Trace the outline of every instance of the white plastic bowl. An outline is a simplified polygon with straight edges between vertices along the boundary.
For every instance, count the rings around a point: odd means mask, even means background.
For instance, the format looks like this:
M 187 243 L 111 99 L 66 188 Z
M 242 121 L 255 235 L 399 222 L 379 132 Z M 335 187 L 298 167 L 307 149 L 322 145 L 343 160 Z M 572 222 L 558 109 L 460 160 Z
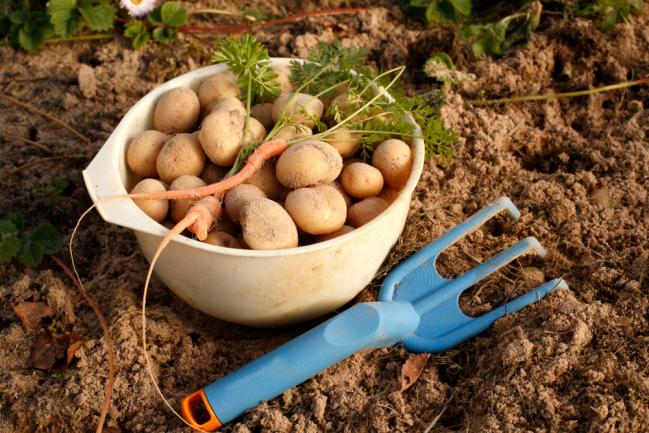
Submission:
M 219 247 L 181 236 L 176 237 L 162 254 L 156 266 L 155 273 L 173 292 L 189 304 L 205 313 L 224 320 L 251 326 L 279 326 L 311 319 L 327 313 L 347 303 L 369 283 L 403 230 L 412 194 L 422 172 L 424 160 L 424 142 L 418 138 L 413 141 L 414 147 L 413 169 L 405 187 L 387 210 L 367 224 L 343 236 L 321 243 L 284 250 L 260 251 Z M 171 89 L 182 86 L 197 89 L 203 79 L 227 68 L 222 63 L 189 72 L 165 83 L 146 95 L 130 109 L 84 172 L 84 180 L 93 202 L 113 195 L 127 193 L 139 179 L 129 172 L 126 165 L 125 150 L 130 138 L 152 127 L 152 115 L 155 103 L 159 96 Z M 150 260 L 162 238 L 168 233 L 168 229 L 149 218 L 131 200 L 121 199 L 100 203 L 97 207 L 100 214 L 108 222 L 132 229 L 146 258 Z M 273 58 L 273 65 L 288 65 L 291 59 Z

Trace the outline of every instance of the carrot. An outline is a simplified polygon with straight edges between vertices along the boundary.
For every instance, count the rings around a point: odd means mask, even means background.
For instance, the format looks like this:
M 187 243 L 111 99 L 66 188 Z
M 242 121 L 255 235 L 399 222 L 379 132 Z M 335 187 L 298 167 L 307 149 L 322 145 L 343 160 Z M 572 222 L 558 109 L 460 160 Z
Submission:
M 288 147 L 288 143 L 283 139 L 275 139 L 262 144 L 251 154 L 243 168 L 237 173 L 225 179 L 220 182 L 205 186 L 184 190 L 170 191 L 155 193 L 146 193 L 126 194 L 110 197 L 114 198 L 151 199 L 151 200 L 193 199 L 198 199 L 209 195 L 218 196 L 222 195 L 230 189 L 242 183 L 258 171 L 268 159 L 282 154 Z

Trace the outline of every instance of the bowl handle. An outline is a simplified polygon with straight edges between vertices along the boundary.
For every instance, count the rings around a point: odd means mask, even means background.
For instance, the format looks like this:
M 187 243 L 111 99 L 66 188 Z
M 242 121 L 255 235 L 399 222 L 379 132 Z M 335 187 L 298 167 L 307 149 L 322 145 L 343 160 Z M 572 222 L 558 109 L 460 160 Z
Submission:
M 90 196 L 99 213 L 105 221 L 128 228 L 152 234 L 164 236 L 167 229 L 151 219 L 130 199 L 126 198 L 116 199 L 110 199 L 110 197 L 127 193 L 120 173 L 125 180 L 128 175 L 124 158 L 120 159 L 116 155 L 124 155 L 123 149 L 114 149 L 118 141 L 110 137 L 88 166 L 83 172 L 83 178 Z

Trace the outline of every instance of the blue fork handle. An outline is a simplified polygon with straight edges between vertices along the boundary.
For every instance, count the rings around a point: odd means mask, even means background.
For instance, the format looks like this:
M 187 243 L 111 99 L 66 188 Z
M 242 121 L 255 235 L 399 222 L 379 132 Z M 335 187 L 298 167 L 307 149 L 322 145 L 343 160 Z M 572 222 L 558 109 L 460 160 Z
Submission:
M 419 325 L 419 316 L 409 302 L 369 302 L 356 305 L 311 330 L 211 384 L 184 399 L 181 408 L 184 418 L 191 424 L 204 430 L 210 430 L 228 422 L 264 401 L 268 400 L 301 383 L 337 362 L 361 350 L 392 346 L 413 333 Z

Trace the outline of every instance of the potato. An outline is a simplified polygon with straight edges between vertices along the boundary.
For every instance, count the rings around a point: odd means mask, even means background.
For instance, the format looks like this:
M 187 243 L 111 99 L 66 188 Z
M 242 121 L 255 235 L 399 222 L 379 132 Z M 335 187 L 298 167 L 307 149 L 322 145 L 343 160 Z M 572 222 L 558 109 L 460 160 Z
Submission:
M 283 201 L 289 191 L 282 185 L 278 181 L 275 174 L 275 162 L 267 161 L 261 168 L 245 181 L 246 184 L 254 185 L 265 193 L 267 197 L 277 201 Z
M 338 177 L 342 168 L 342 159 L 337 151 L 328 144 L 317 140 L 305 140 L 292 145 L 279 157 L 276 166 L 276 174 L 277 178 L 281 184 L 289 188 L 293 189 L 325 184 L 329 183 Z
M 283 94 L 293 92 L 293 86 L 290 80 L 291 71 L 289 66 L 277 66 L 275 65 L 270 68 L 277 73 L 278 77 L 279 86 L 280 94 Z
M 191 89 L 184 87 L 180 87 L 171 90 L 163 94 L 157 101 L 154 109 L 153 120 L 154 129 L 166 133 L 170 132 L 177 133 L 182 133 L 192 131 L 198 123 L 200 112 L 200 106 L 198 97 Z
M 320 235 L 315 238 L 315 242 L 322 242 L 341 236 L 350 232 L 354 230 L 354 228 L 350 226 L 346 225 L 343 225 L 342 227 L 334 232 L 328 234 Z
M 340 193 L 333 187 L 328 185 L 322 185 L 313 187 L 302 188 L 289 192 L 286 198 L 285 207 L 292 219 L 300 229 L 309 234 L 318 235 L 331 233 L 341 228 L 345 223 L 347 211 L 347 207 L 344 199 Z
M 171 184 L 169 188 L 170 191 L 174 191 L 188 189 L 204 186 L 207 184 L 203 180 L 195 176 L 189 175 L 184 175 L 175 179 Z M 183 219 L 192 203 L 192 199 L 180 199 L 178 200 L 171 200 L 170 206 L 171 210 L 171 219 L 177 223 Z
M 410 175 L 412 167 L 412 153 L 410 147 L 403 141 L 396 139 L 388 139 L 375 148 L 372 159 L 372 165 L 380 171 L 387 185 L 395 187 L 400 187 L 406 183 Z
M 200 176 L 201 179 L 208 185 L 219 182 L 224 179 L 230 169 L 218 166 L 213 164 L 212 162 L 208 161 L 205 166 Z
M 383 187 L 384 182 L 380 171 L 371 165 L 360 162 L 356 162 L 349 165 L 342 171 L 341 182 L 344 189 L 350 196 L 361 199 L 374 196 L 380 193 Z
M 202 81 L 198 89 L 198 97 L 201 109 L 204 113 L 208 113 L 214 105 L 214 103 L 226 98 L 232 97 L 237 98 L 240 94 L 240 89 L 237 83 L 237 78 L 231 71 L 227 70 L 226 71 L 215 74 L 208 77 Z
M 133 199 L 134 203 L 148 216 L 157 222 L 161 222 L 165 220 L 169 207 L 168 200 Z M 140 181 L 130 192 L 131 194 L 142 193 L 149 193 L 166 192 L 166 187 L 162 182 L 156 179 L 147 178 Z
M 332 115 L 335 109 L 341 114 L 343 119 L 346 118 L 360 108 L 360 103 L 349 98 L 347 93 L 344 93 L 337 96 L 332 100 L 328 109 L 328 113 L 329 117 L 333 117 Z
M 341 183 L 337 181 L 334 181 L 329 184 L 331 186 L 339 192 L 345 201 L 347 209 L 353 204 L 352 199 L 344 190 Z
M 254 142 L 260 142 L 267 136 L 266 130 L 262 124 L 256 119 L 251 117 L 247 126 L 248 130 L 247 129 L 246 137 L 244 141 L 246 144 Z
M 265 198 L 260 198 L 249 201 L 240 211 L 240 219 L 242 227 L 244 241 L 251 248 L 257 250 L 262 250 L 292 248 L 298 246 L 298 234 L 296 226 L 290 216 L 282 206 L 272 200 Z
M 240 184 L 228 191 L 225 196 L 224 201 L 226 211 L 231 220 L 235 222 L 239 222 L 241 208 L 251 200 L 261 198 L 266 198 L 266 194 L 254 185 L 246 184 Z
M 304 125 L 288 125 L 281 128 L 275 135 L 275 139 L 283 139 L 289 142 L 305 138 L 311 137 L 313 134 L 312 129 Z
M 351 133 L 347 128 L 340 128 L 324 138 L 323 141 L 328 143 L 338 151 L 343 159 L 350 157 L 356 153 L 360 147 L 361 143 L 361 135 L 356 133 Z
M 231 111 L 235 110 L 241 112 L 245 117 L 246 109 L 243 103 L 238 98 L 232 97 L 227 98 L 221 99 L 215 102 L 211 110 L 207 114 L 213 111 L 220 110 L 227 111 Z
M 165 143 L 158 156 L 156 163 L 157 172 L 162 180 L 168 183 L 183 175 L 189 175 L 198 176 L 202 171 L 205 165 L 206 156 L 195 134 L 189 134 L 185 133 L 174 136 Z
M 279 96 L 273 104 L 272 111 L 272 118 L 275 123 L 282 117 L 286 117 L 297 123 L 313 128 L 315 124 L 314 119 L 319 120 L 323 112 L 323 103 L 317 97 L 302 93 L 298 93 L 294 99 L 289 103 L 295 93 L 287 93 Z
M 384 187 L 384 188 L 378 196 L 378 197 L 382 198 L 388 202 L 388 203 L 392 203 L 400 194 L 402 190 L 402 188 L 398 188 L 387 186 Z
M 156 161 L 159 153 L 169 136 L 161 132 L 154 130 L 147 130 L 137 135 L 129 142 L 126 155 L 127 163 L 130 169 L 136 174 L 142 177 L 157 177 Z
M 250 115 L 254 118 L 261 122 L 261 123 L 267 131 L 271 130 L 274 125 L 272 117 L 272 108 L 273 104 L 269 103 L 261 103 L 252 106 L 250 110 Z
M 357 162 L 362 162 L 364 161 L 360 158 L 347 158 L 349 159 L 344 159 L 343 164 L 343 172 L 345 168 L 351 164 Z
M 237 238 L 230 234 L 222 231 L 217 231 L 213 232 L 210 232 L 207 237 L 203 242 L 223 247 L 232 248 L 242 248 L 241 243 L 237 239 Z
M 219 166 L 232 166 L 243 143 L 243 131 L 246 115 L 237 110 L 215 110 L 204 119 L 198 134 L 199 141 L 208 158 L 215 164 Z
M 348 212 L 347 220 L 350 225 L 357 228 L 367 223 L 385 210 L 389 206 L 388 202 L 381 198 L 377 197 L 369 197 L 351 206 Z

